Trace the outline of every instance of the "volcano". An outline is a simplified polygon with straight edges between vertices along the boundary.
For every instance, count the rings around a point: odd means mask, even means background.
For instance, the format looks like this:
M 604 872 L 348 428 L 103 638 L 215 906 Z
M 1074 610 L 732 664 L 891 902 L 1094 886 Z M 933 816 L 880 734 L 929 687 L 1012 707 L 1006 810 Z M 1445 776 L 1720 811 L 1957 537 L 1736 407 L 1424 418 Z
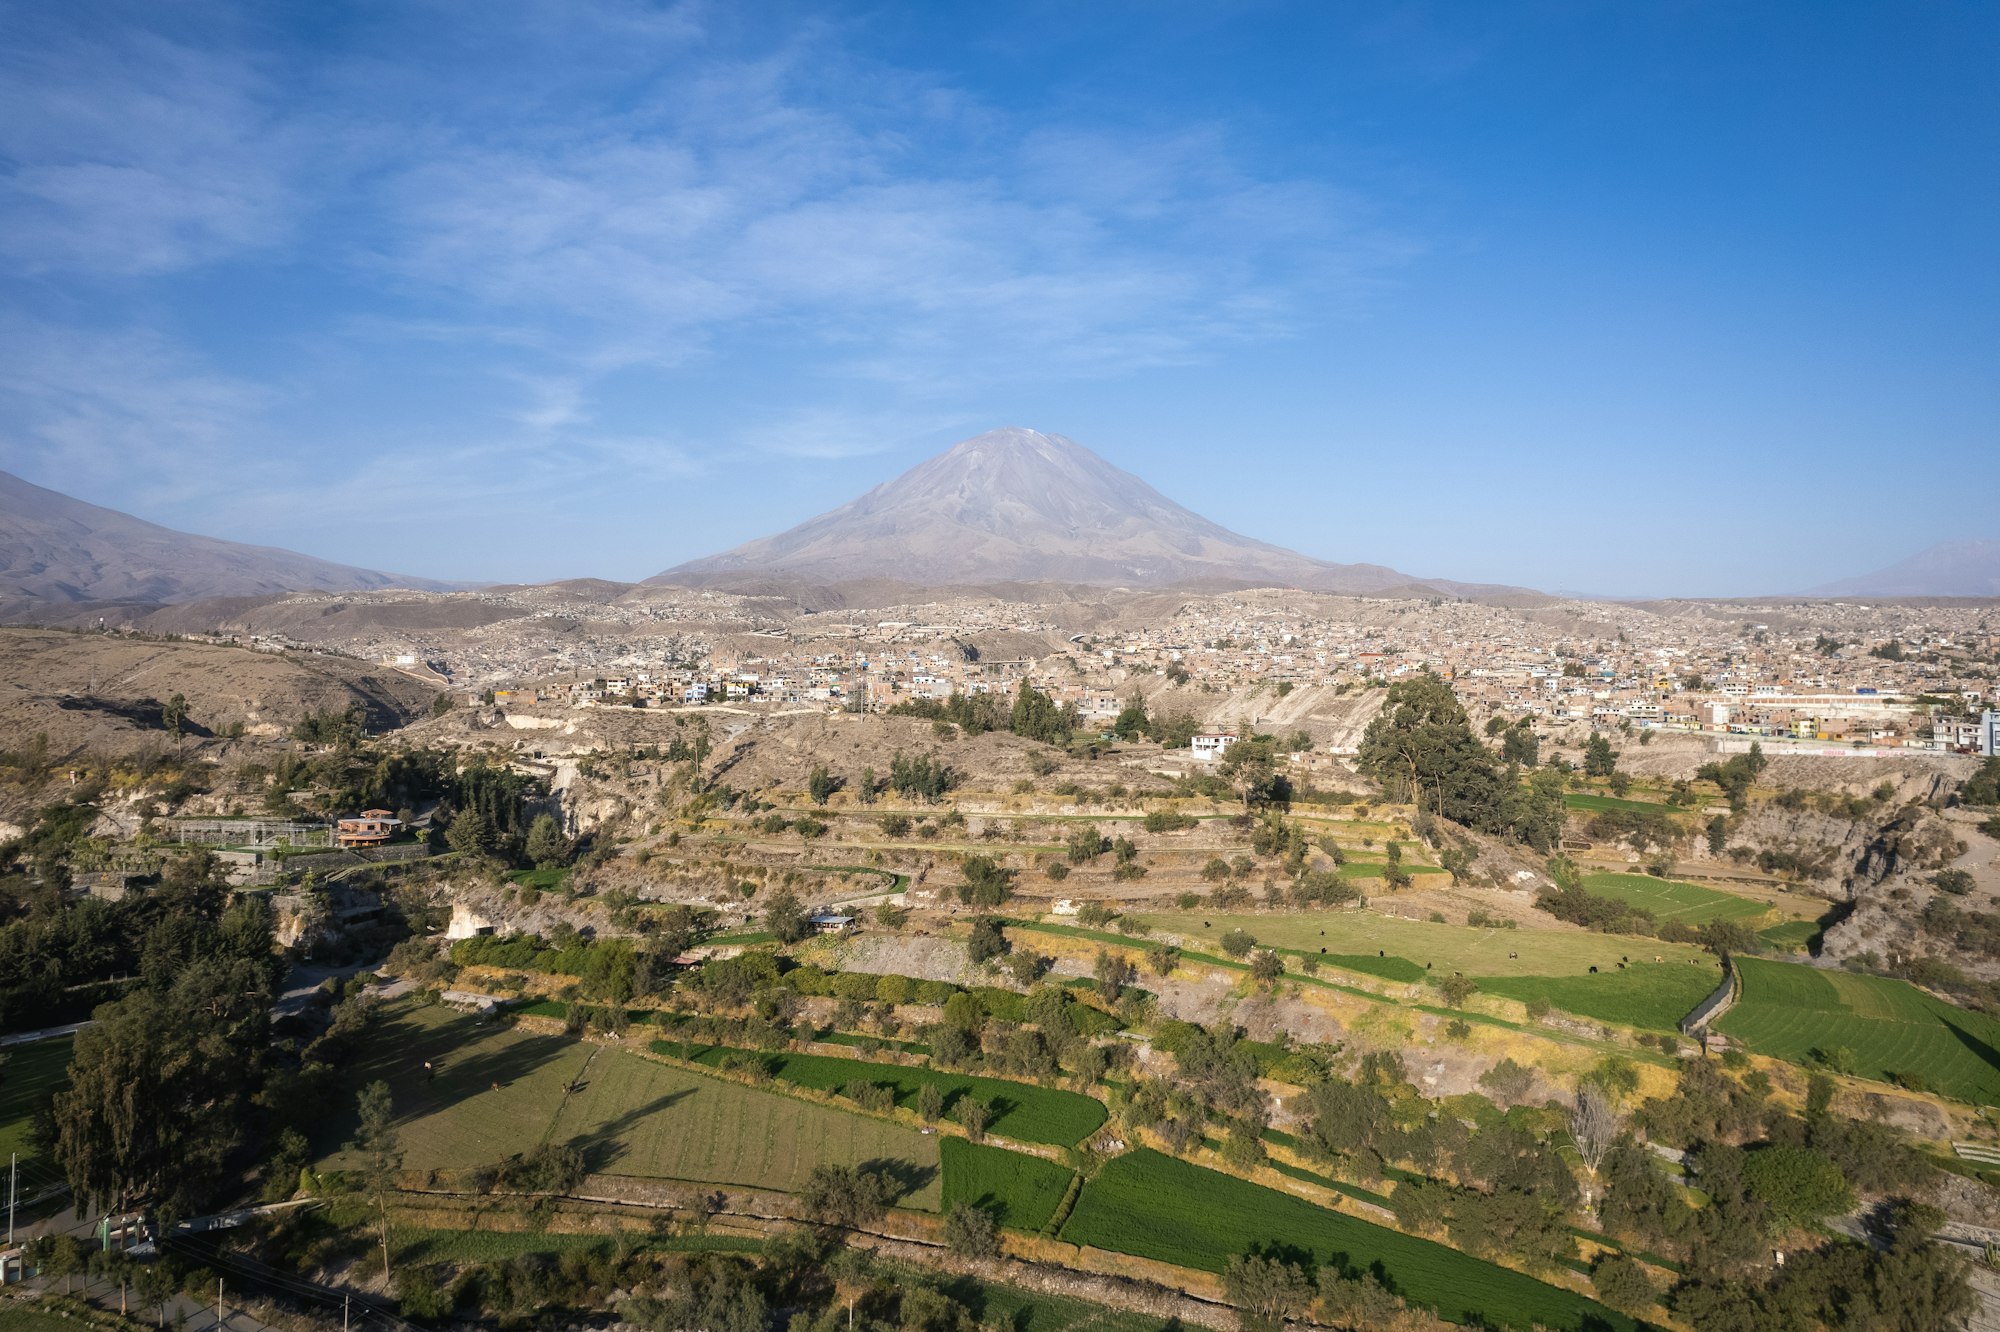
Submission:
M 1023 428 L 1004 428 L 973 437 L 846 504 L 781 533 L 667 570 L 648 581 L 691 586 L 729 587 L 782 577 L 830 583 L 884 579 L 931 586 L 1025 582 L 1142 587 L 1199 586 L 1271 586 L 1360 594 L 1403 590 L 1465 595 L 1494 589 L 1442 580 L 1421 580 L 1380 565 L 1330 563 L 1230 531 L 1173 501 L 1070 439 Z

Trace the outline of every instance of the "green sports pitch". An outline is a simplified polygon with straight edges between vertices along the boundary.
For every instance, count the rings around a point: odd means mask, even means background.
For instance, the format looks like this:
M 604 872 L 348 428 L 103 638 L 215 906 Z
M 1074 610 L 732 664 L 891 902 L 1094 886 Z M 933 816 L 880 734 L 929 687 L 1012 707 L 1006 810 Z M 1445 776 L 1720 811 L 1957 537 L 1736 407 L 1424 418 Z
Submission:
M 1901 1082 L 1979 1104 L 2000 1104 L 2000 1021 L 1956 1007 L 1903 981 L 1745 957 L 1736 961 L 1742 984 L 1741 998 L 1715 1023 L 1719 1031 L 1756 1052 L 1798 1063 L 1844 1062 L 1860 1076 Z

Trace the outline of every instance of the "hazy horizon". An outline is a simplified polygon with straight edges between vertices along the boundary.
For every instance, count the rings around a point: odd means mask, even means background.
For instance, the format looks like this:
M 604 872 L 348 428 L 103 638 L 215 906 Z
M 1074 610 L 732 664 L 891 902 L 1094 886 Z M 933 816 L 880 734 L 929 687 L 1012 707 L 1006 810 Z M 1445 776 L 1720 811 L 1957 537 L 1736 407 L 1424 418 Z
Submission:
M 1 6 L 0 156 L 0 466 L 43 486 L 176 528 L 420 576 L 487 581 L 645 577 L 831 509 L 963 438 L 1011 424 L 1068 436 L 1220 525 L 1328 561 L 1382 563 L 1417 575 L 1619 595 L 1726 596 L 1791 592 L 1891 564 L 1943 538 L 2000 536 L 1973 493 L 2000 444 L 2000 270 L 1990 220 L 2000 199 L 2000 15 L 1985 6 L 1490 10 L 1467 6 L 1009 6 L 929 12 L 827 4 L 740 10 L 603 1 L 478 9 Z

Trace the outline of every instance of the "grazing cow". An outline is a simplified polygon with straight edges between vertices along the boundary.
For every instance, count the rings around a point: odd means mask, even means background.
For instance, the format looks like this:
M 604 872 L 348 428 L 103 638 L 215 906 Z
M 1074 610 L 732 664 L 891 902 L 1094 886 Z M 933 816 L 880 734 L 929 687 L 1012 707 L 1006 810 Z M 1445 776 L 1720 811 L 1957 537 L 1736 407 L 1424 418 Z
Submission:
M 1625 969 L 1627 964 L 1623 960 L 1617 964 L 1619 969 Z
M 1590 974 L 1597 974 L 1599 970 L 1597 966 L 1593 965 L 1588 968 Z
M 1508 956 L 1510 960 L 1518 960 L 1518 952 L 1511 950 Z
M 491 1084 L 491 1090 L 496 1092 L 500 1090 L 501 1084 L 497 1081 L 493 1081 Z

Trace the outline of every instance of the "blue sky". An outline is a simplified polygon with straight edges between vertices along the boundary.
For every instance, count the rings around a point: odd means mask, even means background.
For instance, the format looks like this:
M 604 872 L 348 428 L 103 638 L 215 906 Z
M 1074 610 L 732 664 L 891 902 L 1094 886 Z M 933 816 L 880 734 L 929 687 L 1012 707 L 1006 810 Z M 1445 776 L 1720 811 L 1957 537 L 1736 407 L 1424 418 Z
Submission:
M 2000 431 L 2000 10 L 1987 3 L 1295 4 L 676 5 L 597 0 L 231 5 L 0 0 L 0 468 L 169 525 L 405 572 L 476 579 L 634 578 L 799 521 L 980 430 L 1012 423 L 1069 435 L 1220 523 L 1315 555 L 1447 576 L 1616 593 L 1740 594 L 1797 588 L 1881 565 L 1946 536 L 2000 536 L 1992 500 Z

